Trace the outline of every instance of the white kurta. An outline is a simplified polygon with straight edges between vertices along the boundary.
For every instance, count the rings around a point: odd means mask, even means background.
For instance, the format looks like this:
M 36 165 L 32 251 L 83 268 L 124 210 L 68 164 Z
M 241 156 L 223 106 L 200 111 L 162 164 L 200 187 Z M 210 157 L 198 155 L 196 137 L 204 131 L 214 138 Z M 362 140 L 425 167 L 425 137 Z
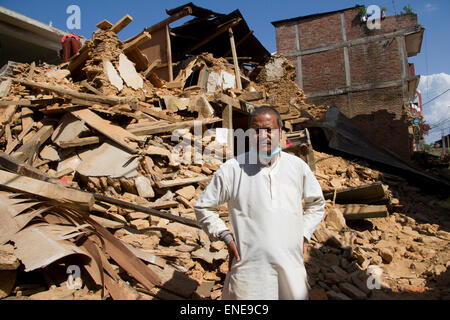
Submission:
M 246 299 L 250 300 L 271 299 L 308 299 L 308 287 L 303 259 L 303 236 L 309 240 L 323 217 L 325 203 L 320 185 L 307 164 L 296 156 L 281 152 L 276 161 L 270 166 L 243 164 L 242 158 L 232 159 L 223 164 L 214 176 L 211 182 L 199 198 L 195 206 L 195 210 L 198 222 L 213 239 L 217 239 L 220 232 L 228 229 L 217 213 L 217 207 L 228 201 L 229 216 L 241 262 L 234 260 L 232 266 L 227 274 L 222 295 L 222 299 Z M 303 214 L 302 199 L 305 199 L 305 211 Z M 247 157 L 246 153 L 239 157 Z

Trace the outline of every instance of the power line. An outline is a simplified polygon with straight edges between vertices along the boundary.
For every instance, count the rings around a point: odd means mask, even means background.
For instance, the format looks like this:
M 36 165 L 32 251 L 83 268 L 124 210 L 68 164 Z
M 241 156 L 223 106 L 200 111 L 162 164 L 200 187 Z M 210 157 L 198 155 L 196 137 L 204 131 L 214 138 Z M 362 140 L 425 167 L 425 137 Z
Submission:
M 442 93 L 437 96 L 436 96 L 430 100 L 425 103 L 422 104 L 422 107 L 431 102 L 435 100 L 449 91 L 450 91 L 450 88 L 448 89 Z

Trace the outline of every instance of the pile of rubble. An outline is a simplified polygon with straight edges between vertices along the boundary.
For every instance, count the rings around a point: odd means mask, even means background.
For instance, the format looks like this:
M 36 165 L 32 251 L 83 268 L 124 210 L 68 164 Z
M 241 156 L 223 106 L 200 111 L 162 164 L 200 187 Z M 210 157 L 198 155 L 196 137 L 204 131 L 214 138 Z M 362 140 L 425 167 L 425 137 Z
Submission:
M 284 57 L 276 55 L 250 71 L 242 69 L 242 75 L 225 59 L 206 53 L 192 56 L 174 65 L 175 74 L 172 81 L 163 80 L 156 71 L 157 64 L 143 64 L 139 45 L 151 36 L 146 33 L 123 43 L 115 35 L 126 25 L 127 16 L 114 25 L 103 21 L 75 58 L 60 66 L 19 64 L 14 66 L 12 73 L 1 82 L 0 177 L 0 299 L 193 299 L 219 299 L 228 268 L 228 252 L 223 241 L 212 242 L 196 224 L 193 206 L 228 153 L 229 135 L 223 135 L 223 129 L 230 129 L 260 105 L 271 104 L 279 110 L 290 135 L 296 135 L 295 124 L 322 120 L 328 107 L 308 105 L 304 93 L 295 83 L 295 69 Z M 377 171 L 368 165 L 314 151 L 316 174 L 327 200 L 326 217 L 304 250 L 313 299 L 358 299 L 375 298 L 396 290 L 424 291 L 430 279 L 446 272 L 449 260 L 448 251 L 449 233 L 443 230 L 448 227 L 447 219 L 431 224 L 417 222 L 408 216 L 423 209 L 423 222 L 442 218 L 437 207 L 430 219 L 430 197 L 421 199 L 402 178 Z M 388 277 L 382 279 L 380 290 L 369 290 L 364 282 L 371 265 L 380 266 Z M 228 223 L 227 205 L 219 207 L 219 215 Z M 201 149 L 203 163 L 195 162 L 195 147 Z M 370 222 L 371 227 L 358 231 L 360 221 Z M 447 289 L 442 289 L 437 296 L 448 297 Z
M 216 135 L 216 129 L 232 129 L 233 120 L 240 115 L 246 117 L 253 108 L 270 103 L 278 108 L 285 119 L 298 119 L 306 98 L 287 73 L 293 67 L 285 63 L 278 79 L 251 80 L 241 75 L 242 89 L 237 89 L 235 71 L 226 60 L 207 53 L 191 57 L 179 63 L 174 80 L 167 82 L 152 72 L 152 66 L 140 70 L 135 56 L 141 54 L 136 45 L 140 40 L 123 43 L 116 37 L 117 28 L 103 26 L 84 45 L 78 54 L 67 63 L 59 66 L 27 64 L 15 64 L 8 76 L 2 79 L 0 94 L 3 108 L 0 144 L 1 205 L 1 299 L 10 296 L 35 299 L 54 299 L 71 298 L 98 299 L 108 297 L 116 299 L 161 298 L 219 298 L 227 266 L 228 252 L 222 242 L 210 242 L 206 234 L 197 227 L 193 205 L 227 155 L 227 137 Z M 82 291 L 67 287 L 67 265 L 81 268 Z M 291 84 L 293 99 L 289 99 L 277 81 Z M 277 57 L 259 69 L 259 73 L 267 71 L 275 60 L 285 58 Z M 195 162 L 195 147 L 200 149 L 202 163 Z M 227 210 L 225 205 L 220 212 L 226 220 Z

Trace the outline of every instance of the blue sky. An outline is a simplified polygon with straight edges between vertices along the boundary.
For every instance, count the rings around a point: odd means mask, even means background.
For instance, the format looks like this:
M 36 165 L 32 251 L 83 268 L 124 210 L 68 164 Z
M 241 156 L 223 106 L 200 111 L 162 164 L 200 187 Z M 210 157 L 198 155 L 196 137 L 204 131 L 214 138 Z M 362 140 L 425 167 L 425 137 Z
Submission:
M 418 20 L 426 29 L 421 53 L 417 56 L 409 59 L 415 64 L 417 74 L 429 76 L 422 79 L 421 86 L 424 103 L 447 88 L 447 76 L 432 76 L 441 74 L 450 75 L 450 43 L 449 39 L 450 21 L 448 17 L 450 10 L 450 0 L 376 0 L 371 1 L 361 0 L 342 1 L 330 0 L 215 0 L 196 0 L 194 4 L 222 13 L 229 13 L 235 9 L 239 9 L 249 25 L 250 29 L 255 30 L 255 35 L 270 52 L 276 52 L 275 30 L 270 22 L 282 19 L 335 10 L 354 6 L 358 4 L 369 5 L 374 4 L 387 7 L 387 15 L 394 14 L 394 2 L 396 13 L 400 12 L 405 5 L 409 5 L 418 15 Z M 28 0 L 0 0 L 0 5 L 40 21 L 47 24 L 51 21 L 53 26 L 62 30 L 67 30 L 66 21 L 69 15 L 65 12 L 68 6 L 74 4 L 81 8 L 81 29 L 77 32 L 89 39 L 97 23 L 105 18 L 114 23 L 128 12 L 135 20 L 119 34 L 119 39 L 124 40 L 142 31 L 144 27 L 150 26 L 168 17 L 164 10 L 177 7 L 190 1 L 188 0 L 129 0 L 125 1 L 83 0 L 36 1 Z M 440 104 L 429 103 L 424 110 L 426 120 L 435 122 L 436 116 L 429 118 L 430 113 L 446 115 L 450 108 L 450 92 L 435 101 Z M 185 17 L 180 23 L 190 19 Z M 430 87 L 430 83 L 434 83 L 434 87 Z M 450 121 L 448 127 L 450 131 Z

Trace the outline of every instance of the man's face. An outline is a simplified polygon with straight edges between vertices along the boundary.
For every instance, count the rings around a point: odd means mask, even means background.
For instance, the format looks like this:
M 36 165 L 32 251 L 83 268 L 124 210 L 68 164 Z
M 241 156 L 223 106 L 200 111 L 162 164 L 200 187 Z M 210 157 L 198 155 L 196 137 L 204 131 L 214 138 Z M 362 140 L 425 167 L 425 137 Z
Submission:
M 256 149 L 260 153 L 269 155 L 274 150 L 279 146 L 280 140 L 281 129 L 279 127 L 276 114 L 272 112 L 268 112 L 254 116 L 251 122 L 250 128 L 255 130 L 255 133 L 251 140 L 257 146 L 253 145 L 253 149 Z

